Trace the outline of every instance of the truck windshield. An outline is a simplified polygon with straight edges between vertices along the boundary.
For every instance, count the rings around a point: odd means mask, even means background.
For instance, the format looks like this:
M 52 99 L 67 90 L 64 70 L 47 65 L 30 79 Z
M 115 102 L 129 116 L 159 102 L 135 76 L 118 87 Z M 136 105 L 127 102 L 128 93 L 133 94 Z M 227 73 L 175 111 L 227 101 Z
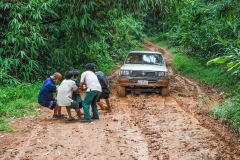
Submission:
M 163 65 L 163 58 L 161 54 L 144 53 L 129 53 L 129 54 L 126 59 L 125 62 L 125 64 L 148 64 Z

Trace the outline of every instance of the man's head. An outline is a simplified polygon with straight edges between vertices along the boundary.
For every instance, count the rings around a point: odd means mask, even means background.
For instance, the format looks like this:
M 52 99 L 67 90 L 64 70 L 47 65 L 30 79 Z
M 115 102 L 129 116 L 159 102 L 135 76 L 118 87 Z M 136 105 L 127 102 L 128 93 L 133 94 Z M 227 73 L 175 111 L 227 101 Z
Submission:
M 93 63 L 87 63 L 85 67 L 86 70 L 89 71 L 93 71 L 95 68 Z
M 55 72 L 51 77 L 50 75 L 51 78 L 55 83 L 59 81 L 62 77 L 62 76 L 59 72 Z
M 71 71 L 67 71 L 65 74 L 65 78 L 68 79 L 72 79 L 73 77 L 73 72 Z
M 73 74 L 74 79 L 75 78 L 79 76 L 79 71 L 75 70 L 73 70 L 72 72 Z

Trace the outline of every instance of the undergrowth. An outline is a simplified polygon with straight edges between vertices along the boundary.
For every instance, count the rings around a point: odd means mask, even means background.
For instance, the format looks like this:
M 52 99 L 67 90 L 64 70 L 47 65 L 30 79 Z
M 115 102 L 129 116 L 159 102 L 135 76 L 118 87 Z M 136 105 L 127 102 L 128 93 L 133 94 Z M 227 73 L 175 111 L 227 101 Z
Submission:
M 226 122 L 232 125 L 232 126 L 237 133 L 240 134 L 240 95 L 236 95 L 238 96 L 235 96 L 231 99 L 220 104 L 220 106 L 211 108 L 210 113 L 209 111 L 210 116 L 217 118 L 221 121 L 224 122 Z

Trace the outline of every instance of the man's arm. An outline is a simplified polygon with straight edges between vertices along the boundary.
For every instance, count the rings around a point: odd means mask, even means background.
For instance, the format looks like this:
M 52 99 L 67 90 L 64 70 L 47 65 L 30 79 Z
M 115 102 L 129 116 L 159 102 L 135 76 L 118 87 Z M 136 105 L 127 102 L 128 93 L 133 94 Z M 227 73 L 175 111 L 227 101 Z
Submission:
M 79 89 L 80 88 L 82 90 L 86 90 L 87 88 L 84 82 L 81 82 L 80 85 Z
M 51 84 L 47 86 L 46 87 L 50 90 L 48 91 L 55 92 L 57 91 L 57 89 L 56 85 Z
M 81 82 L 80 84 L 80 88 L 83 89 L 84 82 Z
M 85 91 L 86 87 L 85 79 L 87 72 L 84 72 L 81 74 L 80 83 L 80 87 L 83 91 L 84 89 Z
M 73 84 L 72 89 L 74 92 L 79 92 L 79 86 L 78 88 L 76 84 L 73 80 L 73 82 L 72 86 Z

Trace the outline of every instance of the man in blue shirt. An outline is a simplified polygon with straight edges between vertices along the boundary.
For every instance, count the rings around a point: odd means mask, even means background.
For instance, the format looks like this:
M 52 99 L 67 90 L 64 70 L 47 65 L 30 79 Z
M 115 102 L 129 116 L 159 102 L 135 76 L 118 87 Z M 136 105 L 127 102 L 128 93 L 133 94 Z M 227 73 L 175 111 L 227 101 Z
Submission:
M 57 86 L 54 84 L 57 83 L 62 77 L 62 76 L 58 71 L 51 76 L 45 80 L 41 89 L 38 96 L 38 102 L 39 104 L 52 110 L 54 110 L 53 118 L 65 118 L 65 115 L 62 115 L 61 112 L 61 107 L 59 107 L 55 98 L 54 97 L 54 93 L 57 92 Z

